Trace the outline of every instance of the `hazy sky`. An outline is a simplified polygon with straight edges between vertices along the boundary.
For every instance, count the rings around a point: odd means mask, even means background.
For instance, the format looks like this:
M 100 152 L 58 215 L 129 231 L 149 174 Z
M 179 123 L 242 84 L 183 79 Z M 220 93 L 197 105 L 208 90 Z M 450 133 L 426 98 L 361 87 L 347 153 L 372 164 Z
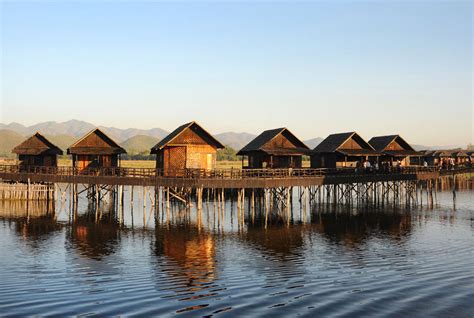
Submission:
M 287 2 L 142 2 L 44 2 L 1 1 L 1 122 L 8 123 L 13 121 L 28 125 L 48 120 L 63 121 L 70 119 L 86 120 L 98 125 L 144 128 L 160 127 L 169 130 L 184 122 L 196 120 L 215 133 L 230 131 L 258 133 L 264 129 L 286 126 L 303 139 L 326 135 L 330 133 L 357 130 L 368 140 L 372 135 L 400 133 L 410 142 L 429 145 L 466 144 L 473 141 L 473 5 L 472 1 L 364 2 L 349 1 Z

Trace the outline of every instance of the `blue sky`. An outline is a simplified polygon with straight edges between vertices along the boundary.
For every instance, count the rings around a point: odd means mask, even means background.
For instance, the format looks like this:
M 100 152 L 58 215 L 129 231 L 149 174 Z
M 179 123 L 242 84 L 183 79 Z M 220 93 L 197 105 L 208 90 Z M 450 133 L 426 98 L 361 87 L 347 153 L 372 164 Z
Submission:
M 303 139 L 327 135 L 331 133 L 356 130 L 368 139 L 373 135 L 400 133 L 410 142 L 433 145 L 457 144 L 464 145 L 473 141 L 473 2 L 402 1 L 378 2 L 335 1 L 327 2 L 92 2 L 3 1 L 1 5 L 1 122 L 31 124 L 46 120 L 64 121 L 70 119 L 86 120 L 99 125 L 144 128 L 160 127 L 169 130 L 184 122 L 196 119 L 212 132 L 239 131 L 258 133 L 264 129 L 286 126 Z

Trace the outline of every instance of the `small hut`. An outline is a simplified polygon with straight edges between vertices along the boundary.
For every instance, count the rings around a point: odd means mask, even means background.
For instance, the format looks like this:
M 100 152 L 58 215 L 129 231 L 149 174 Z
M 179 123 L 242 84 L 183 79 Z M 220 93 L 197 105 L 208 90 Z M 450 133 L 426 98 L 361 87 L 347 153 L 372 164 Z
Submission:
M 267 130 L 263 132 L 249 143 L 236 154 L 242 156 L 242 163 L 244 160 L 244 156 L 248 156 L 248 166 L 242 168 L 258 169 L 259 168 L 302 168 L 302 156 L 310 153 L 310 149 L 305 144 L 286 128 L 279 128 L 277 129 Z
M 458 150 L 454 150 L 452 153 L 452 157 L 455 159 L 455 164 L 460 165 L 464 165 L 464 164 L 469 162 L 469 154 L 467 150 L 463 150 L 459 149 Z
M 96 128 L 77 141 L 67 149 L 67 153 L 72 155 L 73 165 L 76 168 L 81 171 L 87 168 L 114 168 L 119 166 L 119 155 L 127 152 L 104 133 L 100 129 Z
M 57 167 L 57 156 L 63 154 L 63 151 L 58 147 L 52 143 L 42 135 L 37 132 L 32 136 L 27 139 L 12 150 L 12 154 L 13 153 L 17 154 L 20 166 L 44 166 Z
M 429 166 L 433 166 L 437 163 L 435 163 L 436 157 L 434 156 L 435 152 L 434 150 L 421 150 L 420 152 L 422 156 L 422 160 L 428 164 Z
M 355 132 L 331 134 L 325 139 L 312 151 L 311 160 L 311 168 L 325 168 L 348 167 L 355 167 L 357 163 L 366 160 L 373 162 L 378 160 L 379 153 L 374 148 Z
M 431 166 L 437 166 L 441 164 L 442 160 L 447 160 L 451 158 L 452 156 L 452 151 L 446 150 L 425 150 L 427 151 L 422 151 L 423 155 L 423 159 Z
M 151 154 L 156 154 L 156 168 L 163 170 L 165 175 L 178 175 L 183 174 L 185 169 L 204 169 L 208 170 L 215 169 L 216 164 L 217 150 L 225 148 L 223 145 L 197 123 L 193 121 L 185 124 L 177 128 L 151 149 Z
M 381 154 L 380 159 L 381 162 L 389 162 L 392 166 L 393 162 L 400 161 L 402 166 L 416 165 L 420 165 L 424 162 L 421 161 L 422 153 L 415 151 L 413 147 L 404 140 L 401 136 L 397 135 L 388 135 L 386 136 L 377 136 L 370 139 L 368 143 L 377 151 Z

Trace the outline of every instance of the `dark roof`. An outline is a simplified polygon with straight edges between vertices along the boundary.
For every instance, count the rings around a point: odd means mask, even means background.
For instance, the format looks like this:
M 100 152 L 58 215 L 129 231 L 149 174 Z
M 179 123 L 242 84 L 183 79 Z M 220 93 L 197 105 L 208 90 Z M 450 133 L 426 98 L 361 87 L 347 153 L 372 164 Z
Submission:
M 331 134 L 318 145 L 314 148 L 313 153 L 332 153 L 337 151 L 345 142 L 351 138 L 355 139 L 359 143 L 361 147 L 365 149 L 374 151 L 373 147 L 369 144 L 361 137 L 355 132 L 347 132 L 345 133 Z
M 205 140 L 209 144 L 219 149 L 225 148 L 226 147 L 222 144 L 196 122 L 194 121 L 182 125 L 177 128 L 159 142 L 151 149 L 151 153 L 154 154 L 159 150 L 168 145 L 177 137 L 188 128 L 192 130 Z
M 299 154 L 301 155 L 309 153 L 309 148 L 290 131 L 286 128 L 278 128 L 264 131 L 259 135 L 251 141 L 238 152 L 237 151 L 237 155 L 244 155 L 253 152 L 262 151 L 269 154 L 276 155 L 289 155 L 293 154 L 295 155 Z M 265 145 L 269 142 L 281 134 L 283 134 L 296 148 L 265 149 Z
M 383 152 L 385 154 L 393 156 L 404 156 L 402 157 L 411 156 L 423 156 L 423 153 L 412 150 L 388 150 Z
M 425 157 L 430 157 L 434 155 L 435 151 L 433 150 L 421 150 L 420 153 Z
M 406 150 L 414 151 L 410 144 L 407 143 L 401 136 L 397 135 L 388 135 L 386 136 L 377 136 L 370 139 L 368 143 L 376 150 L 379 151 L 384 151 L 394 140 L 398 143 Z
M 378 156 L 381 154 L 376 151 L 371 149 L 339 149 L 335 151 L 344 155 L 351 156 Z
M 88 133 L 68 148 L 67 151 L 68 154 L 91 155 L 100 155 L 119 154 L 126 153 L 125 149 L 121 147 L 114 141 L 99 129 L 97 128 Z M 93 138 L 96 136 L 98 138 Z
M 452 155 L 452 151 L 446 150 L 437 150 L 432 153 L 432 156 L 437 157 L 451 157 Z
M 469 155 L 469 154 L 468 150 L 455 150 L 452 154 L 452 156 L 457 157 L 468 157 Z
M 20 155 L 62 155 L 63 151 L 58 147 L 52 143 L 46 138 L 38 132 L 33 135 L 17 146 L 11 152 Z

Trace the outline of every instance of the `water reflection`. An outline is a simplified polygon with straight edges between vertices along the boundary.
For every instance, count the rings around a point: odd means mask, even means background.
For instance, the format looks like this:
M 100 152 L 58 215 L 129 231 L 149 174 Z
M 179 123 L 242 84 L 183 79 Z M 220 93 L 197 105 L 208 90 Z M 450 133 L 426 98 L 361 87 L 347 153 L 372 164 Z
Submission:
M 67 230 L 66 234 L 66 238 L 73 248 L 77 251 L 79 255 L 96 260 L 100 260 L 105 256 L 115 253 L 120 241 L 120 227 L 113 213 L 109 213 L 97 214 L 93 208 L 89 207 L 84 213 L 79 213 L 74 217 L 74 221 Z
M 308 227 L 301 225 L 297 225 L 289 227 L 288 226 L 276 225 L 269 226 L 266 230 L 262 229 L 261 225 L 249 227 L 247 231 L 241 238 L 248 244 L 264 252 L 284 260 L 288 258 L 288 256 L 299 254 L 304 244 L 304 239 L 303 237 L 304 233 Z
M 403 239 L 409 235 L 412 229 L 412 219 L 411 215 L 408 211 L 384 210 L 386 211 L 370 210 L 365 210 L 359 211 L 348 208 L 339 207 L 334 210 L 319 211 L 313 215 L 313 227 L 314 231 L 322 235 L 329 240 L 333 242 L 344 246 L 351 249 L 358 248 L 374 235 L 392 240 L 398 241 Z
M 187 287 L 196 287 L 196 290 L 205 285 L 211 283 L 216 277 L 215 267 L 216 257 L 216 245 L 214 236 L 205 231 L 201 230 L 197 227 L 189 224 L 185 225 L 160 226 L 156 227 L 153 253 L 158 257 L 164 257 L 173 264 L 173 270 L 172 275 L 180 277 Z
M 247 316 L 289 316 L 298 315 L 317 316 L 322 313 L 337 316 L 351 316 L 355 311 L 362 316 L 371 313 L 382 316 L 419 316 L 427 315 L 441 316 L 452 311 L 466 317 L 472 311 L 473 243 L 472 192 L 459 193 L 460 208 L 456 211 L 446 208 L 399 210 L 387 208 L 375 210 L 325 206 L 318 206 L 307 214 L 306 223 L 298 215 L 298 208 L 295 203 L 295 220 L 289 223 L 276 218 L 265 226 L 264 213 L 255 212 L 255 222 L 237 226 L 236 212 L 229 208 L 224 211 L 225 215 L 213 217 L 213 211 L 204 209 L 202 219 L 198 219 L 194 210 L 171 209 L 169 222 L 165 211 L 143 215 L 136 212 L 135 221 L 149 220 L 147 227 L 120 225 L 117 213 L 104 207 L 97 214 L 94 207 L 83 206 L 59 223 L 54 209 L 40 204 L 36 207 L 19 202 L 8 204 L 0 201 L 0 252 L 13 251 L 10 258 L 0 258 L 0 265 L 5 270 L 0 280 L 0 307 L 17 316 L 46 315 L 69 316 L 91 314 L 102 316 L 136 315 L 141 316 L 179 315 L 202 316 L 222 314 Z M 439 194 L 439 201 L 451 203 L 451 193 Z M 431 299 L 437 299 L 438 307 L 422 307 Z M 216 226 L 220 220 L 225 226 Z
M 0 201 L 0 217 L 3 221 L 13 225 L 16 232 L 21 238 L 31 244 L 39 243 L 45 240 L 50 236 L 62 229 L 62 224 L 57 222 L 54 210 L 54 204 L 44 201 L 33 201 L 29 202 L 16 200 L 18 201 Z

